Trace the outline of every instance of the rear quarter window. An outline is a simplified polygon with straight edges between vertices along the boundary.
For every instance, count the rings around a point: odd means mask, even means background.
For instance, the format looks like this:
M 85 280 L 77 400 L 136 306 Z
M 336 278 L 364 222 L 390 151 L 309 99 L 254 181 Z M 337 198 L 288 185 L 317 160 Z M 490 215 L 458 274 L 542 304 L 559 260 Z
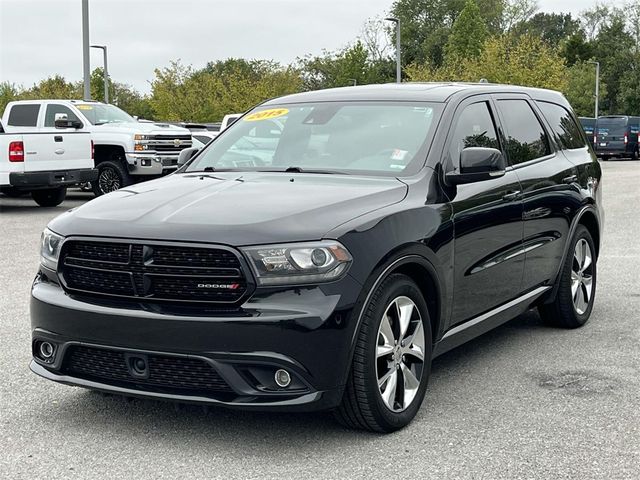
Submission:
M 568 110 L 561 106 L 553 103 L 538 101 L 540 102 L 536 102 L 547 120 L 552 130 L 554 136 L 558 144 L 564 149 L 577 149 L 585 147 L 586 143 L 579 127 Z
M 26 104 L 22 105 L 13 105 L 10 111 L 8 122 L 8 125 L 15 126 L 20 126 L 33 127 L 37 126 L 37 122 L 40 106 L 39 104 Z

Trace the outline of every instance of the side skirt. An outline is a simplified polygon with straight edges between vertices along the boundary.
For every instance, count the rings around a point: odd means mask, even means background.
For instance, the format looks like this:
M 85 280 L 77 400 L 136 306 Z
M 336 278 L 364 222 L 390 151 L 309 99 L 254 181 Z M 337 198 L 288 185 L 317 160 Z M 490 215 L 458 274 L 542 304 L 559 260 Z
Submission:
M 551 286 L 541 286 L 515 299 L 479 316 L 469 320 L 447 331 L 442 338 L 434 347 L 432 359 L 491 330 L 512 319 L 529 309 L 533 302 L 546 292 L 552 288 Z

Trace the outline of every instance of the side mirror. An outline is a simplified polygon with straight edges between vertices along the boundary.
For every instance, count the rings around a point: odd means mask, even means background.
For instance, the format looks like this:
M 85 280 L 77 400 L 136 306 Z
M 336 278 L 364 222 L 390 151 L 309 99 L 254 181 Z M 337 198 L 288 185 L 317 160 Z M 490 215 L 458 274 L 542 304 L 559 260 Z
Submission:
M 177 166 L 181 166 L 187 163 L 199 150 L 199 149 L 195 147 L 191 147 L 189 148 L 183 149 L 179 154 L 177 162 Z
M 69 120 L 67 114 L 61 113 L 56 113 L 54 119 L 54 124 L 55 128 L 60 129 L 66 129 L 71 128 L 78 129 L 83 127 L 83 125 L 80 121 L 76 120 Z
M 500 177 L 505 174 L 506 166 L 506 162 L 502 152 L 494 148 L 478 147 L 469 147 L 462 150 L 460 157 L 460 171 L 450 172 L 446 174 L 447 183 L 454 185 L 470 183 L 487 180 Z

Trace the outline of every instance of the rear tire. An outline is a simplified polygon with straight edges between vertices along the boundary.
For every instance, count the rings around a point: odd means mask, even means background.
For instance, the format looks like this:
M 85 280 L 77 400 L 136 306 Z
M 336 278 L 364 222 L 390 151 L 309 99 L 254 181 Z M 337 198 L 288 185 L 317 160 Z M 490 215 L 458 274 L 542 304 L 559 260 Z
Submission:
M 356 342 L 355 352 L 341 405 L 334 412 L 335 418 L 342 424 L 350 428 L 364 429 L 376 432 L 391 432 L 402 428 L 411 422 L 420 408 L 425 394 L 431 366 L 432 343 L 430 318 L 425 300 L 415 282 L 405 275 L 392 274 L 377 287 L 364 309 L 361 325 Z
M 579 225 L 570 246 L 569 252 L 560 273 L 559 286 L 556 297 L 552 303 L 541 305 L 539 309 L 540 314 L 544 321 L 552 325 L 564 328 L 577 328 L 583 326 L 589 319 L 595 299 L 597 275 L 595 248 L 591 235 L 586 227 Z
M 98 173 L 98 178 L 90 183 L 96 197 L 114 191 L 132 184 L 133 180 L 120 161 L 110 161 L 112 160 L 102 162 L 97 165 Z
M 59 205 L 63 202 L 66 197 L 66 188 L 62 187 L 57 188 L 38 190 L 32 191 L 31 195 L 33 199 L 39 206 L 44 207 L 54 207 Z

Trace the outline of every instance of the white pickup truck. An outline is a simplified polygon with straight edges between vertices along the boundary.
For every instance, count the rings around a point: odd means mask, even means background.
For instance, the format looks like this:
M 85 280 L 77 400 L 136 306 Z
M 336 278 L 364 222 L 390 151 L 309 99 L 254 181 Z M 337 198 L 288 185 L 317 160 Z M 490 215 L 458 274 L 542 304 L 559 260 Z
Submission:
M 11 197 L 29 193 L 39 206 L 48 207 L 57 206 L 66 198 L 66 187 L 84 182 L 92 182 L 97 179 L 98 173 L 94 166 L 91 136 L 88 132 L 78 132 L 70 128 L 67 120 L 60 118 L 55 122 L 57 129 L 50 132 L 26 132 L 6 133 L 0 123 L 0 192 Z
M 90 132 L 95 145 L 95 165 L 98 170 L 98 179 L 91 184 L 96 195 L 101 195 L 131 184 L 174 171 L 177 167 L 177 161 L 180 151 L 193 145 L 191 134 L 187 129 L 171 125 L 139 122 L 118 107 L 100 102 L 75 100 L 26 100 L 9 103 L 4 111 L 2 122 L 7 132 L 51 132 L 54 128 L 55 118 L 65 115 L 77 132 Z

